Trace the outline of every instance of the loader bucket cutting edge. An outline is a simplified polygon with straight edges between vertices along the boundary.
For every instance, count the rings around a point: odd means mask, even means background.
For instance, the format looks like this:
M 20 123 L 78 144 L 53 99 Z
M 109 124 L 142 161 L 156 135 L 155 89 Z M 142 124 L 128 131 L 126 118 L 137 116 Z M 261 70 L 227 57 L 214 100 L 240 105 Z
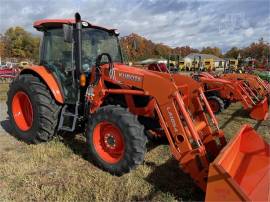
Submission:
M 215 160 L 210 164 L 206 194 L 206 201 L 270 201 L 270 189 L 269 185 L 270 179 L 270 146 L 256 132 L 251 126 L 245 125 L 240 131 L 221 152 Z
M 259 103 L 253 107 L 250 113 L 250 117 L 256 120 L 266 120 L 268 117 L 269 106 L 268 104 L 268 100 L 265 96 L 264 100 L 263 100 Z

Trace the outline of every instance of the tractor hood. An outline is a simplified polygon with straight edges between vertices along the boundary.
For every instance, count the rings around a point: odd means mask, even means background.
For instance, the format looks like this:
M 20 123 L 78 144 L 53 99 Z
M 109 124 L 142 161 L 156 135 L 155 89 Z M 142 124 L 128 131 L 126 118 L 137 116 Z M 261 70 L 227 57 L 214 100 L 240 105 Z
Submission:
M 173 94 L 177 91 L 182 91 L 183 94 L 188 94 L 186 101 L 186 104 L 190 103 L 190 100 L 196 97 L 196 93 L 198 93 L 200 88 L 200 84 L 189 76 L 180 74 L 171 74 L 163 72 L 153 71 L 145 69 L 135 67 L 131 67 L 123 64 L 114 63 L 114 69 L 113 73 L 108 73 L 107 68 L 101 68 L 106 71 L 104 71 L 104 75 L 108 74 L 107 75 L 107 79 L 115 83 L 127 85 L 133 87 L 139 88 L 144 90 L 146 94 L 154 94 L 153 91 L 157 91 L 155 94 L 163 98 L 159 100 L 168 100 L 168 96 Z M 104 65 L 107 67 L 109 65 Z

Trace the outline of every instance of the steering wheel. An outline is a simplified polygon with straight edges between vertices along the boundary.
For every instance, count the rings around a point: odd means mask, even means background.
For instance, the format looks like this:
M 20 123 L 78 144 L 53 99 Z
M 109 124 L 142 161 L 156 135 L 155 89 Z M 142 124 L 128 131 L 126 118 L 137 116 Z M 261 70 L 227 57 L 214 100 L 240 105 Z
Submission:
M 111 57 L 110 54 L 106 53 L 101 53 L 103 54 L 98 55 L 96 59 L 96 64 L 94 68 L 92 70 L 91 76 L 90 83 L 92 86 L 96 86 L 98 83 L 100 79 L 101 75 L 101 61 L 104 55 L 105 56 L 106 56 L 108 60 L 109 68 L 109 73 L 113 72 L 114 66 L 113 67 L 113 62 Z

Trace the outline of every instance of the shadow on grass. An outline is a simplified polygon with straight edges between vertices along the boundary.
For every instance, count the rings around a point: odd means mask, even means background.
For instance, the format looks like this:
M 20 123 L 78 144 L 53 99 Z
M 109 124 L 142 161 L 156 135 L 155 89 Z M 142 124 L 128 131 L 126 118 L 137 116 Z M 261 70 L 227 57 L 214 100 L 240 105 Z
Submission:
M 156 197 L 158 192 L 162 192 L 168 194 L 172 196 L 176 199 L 180 201 L 204 201 L 204 192 L 199 188 L 195 184 L 190 177 L 179 168 L 179 163 L 174 159 L 172 158 L 163 164 L 158 166 L 151 162 L 146 162 L 146 165 L 153 167 L 154 171 L 145 178 L 147 182 L 152 184 L 156 189 L 154 190 L 145 197 L 133 196 L 133 200 L 139 201 L 158 200 L 154 198 Z
M 8 119 L 1 121 L 0 124 L 2 128 L 3 128 L 6 133 L 10 134 L 10 135 L 15 137 L 12 133 L 12 132 L 9 119 Z
M 231 114 L 229 119 L 225 121 L 221 127 L 222 130 L 224 128 L 238 117 L 245 118 L 249 117 L 249 113 L 245 110 L 244 111 L 241 107 L 241 109 L 239 109 L 235 111 Z
M 59 135 L 63 138 L 60 138 L 60 141 L 64 143 L 64 145 L 70 148 L 74 153 L 75 154 L 81 156 L 83 159 L 91 161 L 91 159 L 89 159 L 89 156 L 87 152 L 87 148 L 86 141 L 82 135 L 80 134 L 61 134 Z
M 64 143 L 65 145 L 66 146 L 70 148 L 74 153 L 75 154 L 82 157 L 84 159 L 89 161 L 94 164 L 94 162 L 88 154 L 86 140 L 84 136 L 80 133 L 68 133 L 64 134 L 60 134 L 60 141 Z M 163 140 L 158 140 L 154 141 L 149 141 L 147 145 L 147 152 L 148 152 L 154 149 L 162 144 L 167 144 L 167 142 Z M 145 162 L 146 164 L 148 163 L 146 162 Z
M 257 130 L 258 130 L 259 126 L 260 127 L 262 123 L 262 121 L 258 121 L 254 126 L 254 129 Z
M 148 140 L 148 142 L 146 146 L 147 146 L 147 152 L 149 152 L 157 147 L 161 145 L 167 145 L 169 144 L 167 139 L 165 138 L 157 138 L 159 139 L 154 139 Z

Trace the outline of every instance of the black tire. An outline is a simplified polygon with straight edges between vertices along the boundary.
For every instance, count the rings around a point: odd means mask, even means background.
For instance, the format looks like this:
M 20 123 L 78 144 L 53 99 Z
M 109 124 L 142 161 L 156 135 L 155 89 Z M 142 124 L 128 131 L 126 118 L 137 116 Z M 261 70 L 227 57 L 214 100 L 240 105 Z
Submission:
M 212 109 L 215 115 L 216 114 L 217 114 L 221 112 L 225 109 L 225 105 L 222 99 L 217 96 L 210 96 L 206 99 L 210 102 L 214 102 L 216 103 L 217 109 L 213 110 L 215 109 Z
M 227 109 L 231 104 L 230 100 L 223 100 L 224 104 L 224 109 Z
M 136 116 L 132 114 L 126 109 L 119 106 L 109 105 L 100 108 L 97 112 L 90 117 L 89 118 L 88 126 L 86 134 L 87 138 L 87 144 L 88 148 L 89 158 L 93 160 L 96 165 L 100 167 L 104 170 L 109 172 L 114 175 L 120 176 L 130 171 L 143 162 L 146 151 L 146 147 L 147 139 L 144 133 L 144 127 L 138 121 Z M 123 152 L 123 155 L 119 161 L 115 163 L 109 163 L 102 158 L 99 154 L 95 148 L 93 141 L 94 134 L 94 130 L 96 126 L 104 121 L 108 122 L 114 125 L 120 130 L 123 137 L 125 148 Z
M 33 143 L 35 144 L 48 141 L 52 139 L 56 132 L 56 128 L 58 123 L 58 117 L 60 109 L 60 105 L 57 104 L 51 94 L 47 86 L 37 77 L 33 75 L 29 74 L 19 75 L 10 85 L 10 88 L 8 92 L 8 97 L 7 102 L 9 119 L 10 119 L 12 133 L 16 135 L 20 139 L 28 143 Z M 12 109 L 12 101 L 15 94 L 20 91 L 21 91 L 28 95 L 32 106 L 33 112 L 33 120 L 31 128 L 26 131 L 21 130 L 16 124 L 13 116 Z

